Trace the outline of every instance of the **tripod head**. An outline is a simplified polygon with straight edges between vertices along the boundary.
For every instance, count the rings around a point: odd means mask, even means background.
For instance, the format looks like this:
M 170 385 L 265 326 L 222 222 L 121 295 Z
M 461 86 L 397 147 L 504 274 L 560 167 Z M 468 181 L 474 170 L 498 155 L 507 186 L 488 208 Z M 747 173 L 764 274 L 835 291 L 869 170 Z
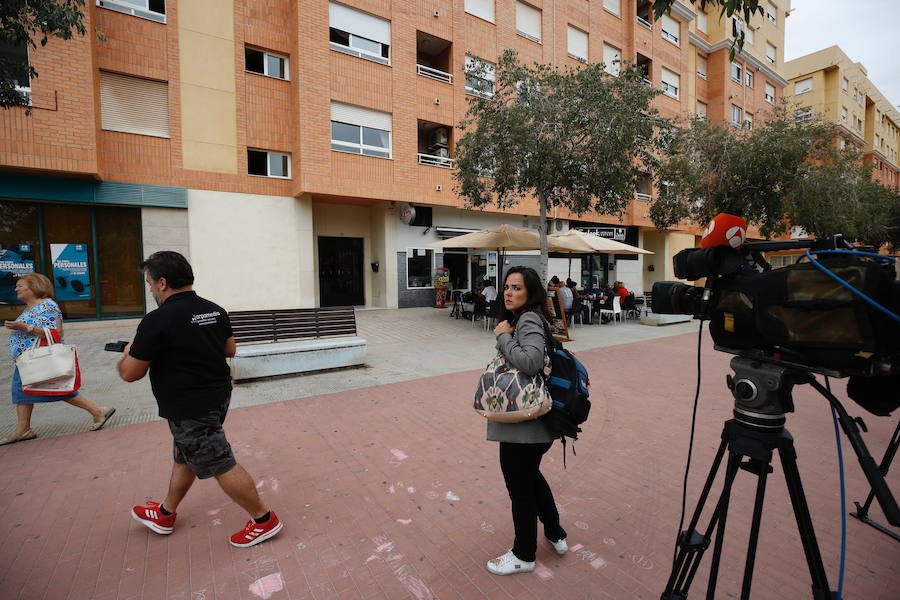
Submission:
M 742 356 L 737 356 L 732 359 L 730 364 L 735 375 L 726 375 L 726 383 L 735 400 L 734 416 L 737 421 L 753 430 L 777 432 L 783 430 L 786 419 L 785 414 L 794 411 L 792 392 L 793 386 L 798 383 L 807 383 L 809 376 L 785 365 L 769 363 Z

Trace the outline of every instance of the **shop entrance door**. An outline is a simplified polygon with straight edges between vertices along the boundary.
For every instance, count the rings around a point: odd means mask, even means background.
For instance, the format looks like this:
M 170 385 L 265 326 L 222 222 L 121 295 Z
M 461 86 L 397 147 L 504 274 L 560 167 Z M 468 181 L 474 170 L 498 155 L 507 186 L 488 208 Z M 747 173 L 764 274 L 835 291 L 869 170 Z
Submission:
M 319 236 L 318 241 L 320 307 L 337 306 L 365 305 L 363 267 L 363 238 L 335 237 Z
M 471 267 L 470 274 L 470 281 L 471 289 L 476 290 L 484 288 L 484 280 L 487 275 L 487 252 L 479 252 L 470 254 L 470 263 Z
M 454 290 L 469 290 L 467 263 L 467 254 L 464 252 L 449 252 L 445 250 L 443 254 L 443 266 L 449 269 L 450 287 Z

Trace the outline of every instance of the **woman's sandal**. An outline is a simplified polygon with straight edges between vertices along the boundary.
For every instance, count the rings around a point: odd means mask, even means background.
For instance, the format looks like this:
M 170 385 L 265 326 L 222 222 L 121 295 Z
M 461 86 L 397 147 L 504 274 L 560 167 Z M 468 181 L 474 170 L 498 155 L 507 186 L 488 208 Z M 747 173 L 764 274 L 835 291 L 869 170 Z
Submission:
M 102 420 L 93 422 L 90 429 L 94 431 L 100 430 L 115 413 L 116 409 L 111 407 L 103 416 Z
M 29 429 L 17 436 L 9 436 L 0 440 L 0 446 L 5 445 L 13 444 L 14 443 L 36 439 L 37 435 L 32 429 Z

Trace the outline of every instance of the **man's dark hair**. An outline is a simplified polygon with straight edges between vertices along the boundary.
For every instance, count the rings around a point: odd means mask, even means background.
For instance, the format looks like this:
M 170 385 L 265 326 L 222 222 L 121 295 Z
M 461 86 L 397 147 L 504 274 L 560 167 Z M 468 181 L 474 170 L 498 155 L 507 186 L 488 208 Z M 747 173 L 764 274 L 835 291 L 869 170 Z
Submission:
M 547 291 L 544 287 L 539 276 L 535 270 L 529 267 L 521 266 L 514 266 L 507 271 L 504 278 L 502 291 L 505 291 L 506 283 L 510 275 L 517 273 L 522 274 L 527 294 L 527 300 L 518 315 L 507 309 L 504 302 L 500 304 L 499 319 L 509 321 L 512 325 L 524 312 L 534 312 L 542 315 L 549 320 L 553 317 L 547 306 Z
M 140 268 L 145 271 L 154 280 L 165 278 L 170 288 L 177 289 L 192 285 L 195 280 L 191 266 L 185 257 L 178 252 L 170 251 L 160 251 L 154 253 L 140 264 Z
M 560 283 L 560 281 L 558 277 L 554 275 L 550 280 L 549 283 L 555 286 L 558 286 Z

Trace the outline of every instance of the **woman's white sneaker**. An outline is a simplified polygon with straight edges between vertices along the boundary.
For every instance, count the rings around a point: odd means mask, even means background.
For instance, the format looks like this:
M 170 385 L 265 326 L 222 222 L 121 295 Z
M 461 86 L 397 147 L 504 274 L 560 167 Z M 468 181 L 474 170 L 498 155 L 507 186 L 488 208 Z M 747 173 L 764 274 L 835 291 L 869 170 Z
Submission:
M 506 575 L 530 572 L 535 569 L 535 562 L 528 562 L 518 559 L 511 549 L 506 553 L 487 562 L 487 570 L 493 574 L 498 575 Z
M 565 538 L 561 540 L 557 541 L 549 540 L 553 546 L 558 555 L 562 555 L 566 554 L 568 550 L 568 546 L 567 542 Z

